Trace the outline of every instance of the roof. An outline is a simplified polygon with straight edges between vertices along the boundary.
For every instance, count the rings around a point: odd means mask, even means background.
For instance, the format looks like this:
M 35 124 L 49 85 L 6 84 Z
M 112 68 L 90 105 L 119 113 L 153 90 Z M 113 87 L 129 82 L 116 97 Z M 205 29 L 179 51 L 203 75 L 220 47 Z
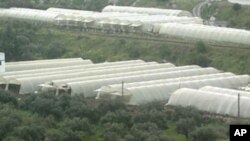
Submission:
M 250 39 L 249 41 L 250 35 L 250 31 L 239 29 L 228 28 L 222 27 L 218 27 L 208 26 L 196 24 L 188 24 L 170 23 L 165 23 L 167 24 L 163 24 L 159 32 L 160 34 L 164 35 L 171 36 L 188 39 L 193 39 L 207 41 L 217 42 L 221 42 L 241 44 L 250 44 Z
M 109 5 L 109 6 L 104 7 L 102 11 L 103 12 L 117 12 L 134 13 L 146 14 L 153 15 L 160 15 L 177 16 L 187 16 L 191 17 L 193 15 L 190 12 L 182 10 L 168 9 L 151 8 L 137 7 L 121 6 L 113 6 Z
M 223 115 L 238 116 L 238 97 L 239 96 L 226 93 L 223 93 L 219 91 L 216 92 L 208 90 L 199 90 L 183 88 L 178 90 L 172 94 L 167 105 L 178 106 L 182 106 L 186 107 L 191 106 L 203 111 Z M 248 96 L 241 96 L 240 99 L 240 105 L 241 109 L 240 114 L 241 117 L 250 117 L 250 110 L 249 112 L 250 105 L 249 100 L 250 102 L 250 97 Z

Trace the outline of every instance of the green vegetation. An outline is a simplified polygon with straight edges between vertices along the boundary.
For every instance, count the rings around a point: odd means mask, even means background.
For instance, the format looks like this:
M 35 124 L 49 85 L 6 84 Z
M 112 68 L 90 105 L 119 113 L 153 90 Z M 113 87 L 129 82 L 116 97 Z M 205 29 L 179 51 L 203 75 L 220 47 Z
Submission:
M 67 95 L 55 96 L 51 94 L 40 94 L 28 96 L 19 100 L 10 93 L 0 91 L 0 140 L 7 141 L 81 141 L 85 140 L 90 141 L 227 141 L 228 125 L 232 122 L 226 122 L 219 119 L 213 119 L 209 118 L 204 114 L 192 108 L 183 108 L 179 107 L 164 109 L 164 103 L 152 103 L 136 107 L 129 107 L 116 101 L 97 101 L 79 96 L 71 97 Z M 53 58 L 74 57 L 80 57 L 93 60 L 95 62 L 127 60 L 128 59 L 142 59 L 147 61 L 170 62 L 179 65 L 197 64 L 205 67 L 210 66 L 226 71 L 233 72 L 239 74 L 250 73 L 250 51 L 242 49 L 214 48 L 200 41 L 193 45 L 184 45 L 170 43 L 166 41 L 138 40 L 136 34 L 128 38 L 122 38 L 115 34 L 111 36 L 99 33 L 98 34 L 81 32 L 79 29 L 70 29 L 60 28 L 48 25 L 33 24 L 24 22 L 8 21 L 0 21 L 0 51 L 5 52 L 7 61 L 14 61 Z M 87 1 L 79 0 L 46 0 L 42 3 L 38 0 L 5 0 L 0 2 L 0 7 L 28 7 L 45 9 L 49 7 L 59 7 L 101 11 L 104 6 L 108 4 L 108 0 L 91 0 Z M 250 28 L 246 24 L 248 19 L 240 14 L 249 15 L 248 7 L 218 2 L 203 11 L 213 13 L 213 11 L 218 11 L 216 18 L 230 21 L 230 26 Z M 142 6 L 168 8 L 177 8 L 190 11 L 199 0 L 139 0 L 135 6 Z M 135 0 L 120 0 L 117 5 L 131 5 Z M 249 123 L 249 119 L 245 119 L 243 123 Z
M 170 62 L 179 65 L 184 65 L 195 64 L 203 66 L 211 66 L 226 71 L 237 73 L 237 74 L 250 73 L 250 51 L 242 49 L 212 48 L 202 42 L 199 42 L 192 47 L 184 45 L 174 44 L 162 41 L 141 40 L 130 38 L 123 38 L 116 36 L 106 36 L 106 34 L 95 34 L 80 32 L 80 29 L 60 29 L 55 27 L 30 24 L 22 22 L 9 22 L 0 22 L 0 51 L 5 52 L 7 61 L 24 60 L 67 57 L 80 57 L 90 59 L 96 62 L 125 60 L 130 59 L 143 59 L 147 61 Z
M 203 114 L 192 108 L 179 108 L 181 107 L 164 109 L 163 103 L 152 103 L 136 107 L 128 107 L 116 101 L 93 101 L 93 99 L 86 99 L 82 96 L 74 96 L 72 97 L 67 95 L 55 96 L 51 94 L 40 94 L 27 96 L 27 97 L 20 100 L 16 100 L 11 93 L 7 94 L 1 90 L 0 95 L 1 96 L 0 103 L 0 122 L 0 140 L 7 141 L 81 141 L 85 140 L 92 141 L 187 141 L 187 139 L 184 135 L 189 135 L 192 141 L 200 141 L 200 139 L 206 139 L 203 141 L 214 141 L 218 139 L 227 139 L 227 135 L 228 125 L 220 120 L 203 119 Z M 190 131 L 186 128 L 188 125 L 192 127 Z M 212 123 L 218 123 L 215 125 Z
M 250 6 L 245 6 L 237 4 L 233 4 L 229 3 L 226 1 L 222 1 L 218 2 L 213 2 L 211 6 L 207 6 L 203 8 L 202 14 L 203 18 L 208 19 L 211 17 L 209 16 L 215 16 L 217 20 L 220 20 L 228 22 L 228 26 L 230 27 L 246 29 L 250 29 L 250 20 L 248 17 L 248 16 L 250 13 Z

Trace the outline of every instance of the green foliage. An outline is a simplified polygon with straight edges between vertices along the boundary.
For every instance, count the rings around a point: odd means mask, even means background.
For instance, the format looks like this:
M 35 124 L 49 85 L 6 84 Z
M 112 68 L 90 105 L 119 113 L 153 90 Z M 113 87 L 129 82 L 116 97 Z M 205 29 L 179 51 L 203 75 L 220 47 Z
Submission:
M 201 113 L 195 109 L 177 107 L 170 110 L 164 110 L 164 103 L 157 102 L 131 108 L 117 101 L 107 102 L 108 101 L 97 102 L 92 99 L 87 99 L 82 96 L 73 96 L 65 95 L 57 96 L 49 94 L 44 94 L 32 95 L 22 99 L 19 101 L 6 92 L 0 92 L 0 140 L 7 141 L 27 141 L 31 140 L 60 141 L 82 141 L 82 140 L 95 141 L 173 141 L 172 137 L 179 141 L 178 136 L 187 135 L 191 141 L 201 141 L 220 139 L 226 139 L 227 134 L 226 131 L 227 124 L 216 121 L 218 120 L 208 121 L 204 120 Z M 92 35 L 74 30 L 58 29 L 52 26 L 12 21 L 0 21 L 0 51 L 5 51 L 7 61 L 40 59 L 47 58 L 78 57 L 90 59 L 95 62 L 112 61 L 132 59 L 143 59 L 147 61 L 170 62 L 180 65 L 193 64 L 197 64 L 203 66 L 213 66 L 226 71 L 231 71 L 237 73 L 250 73 L 250 52 L 246 50 L 211 48 L 203 42 L 199 42 L 191 48 L 183 47 L 183 45 L 173 45 L 167 42 L 158 42 L 147 40 L 138 40 L 135 35 L 131 35 L 131 38 L 120 38 L 115 35 L 113 37 Z M 87 1 L 77 0 L 56 0 L 58 1 L 45 0 L 43 4 L 37 0 L 16 1 L 14 0 L 5 0 L 0 3 L 0 7 L 31 7 L 45 9 L 49 7 L 59 7 L 92 10 L 100 11 L 108 2 L 108 0 L 91 0 Z M 249 15 L 249 8 L 244 6 L 235 11 L 231 5 L 219 2 L 211 6 L 210 15 L 214 10 L 218 10 L 216 18 L 229 21 L 231 26 L 250 28 L 250 21 L 242 15 Z M 168 8 L 175 6 L 178 8 L 191 11 L 193 7 L 199 0 L 141 0 L 134 6 L 142 6 Z M 126 1 L 119 1 L 118 4 L 125 5 L 130 5 L 135 1 L 130 0 Z M 213 123 L 219 124 L 217 127 Z
M 197 129 L 190 133 L 190 141 L 215 141 L 219 139 L 225 139 L 224 134 L 225 136 L 225 131 L 222 131 L 221 128 L 219 128 L 215 126 L 212 126 L 208 125 L 210 126 L 205 126 L 197 128 Z
M 190 64 L 194 64 L 204 67 L 208 67 L 210 65 L 211 61 L 207 54 L 208 50 L 208 49 L 205 44 L 201 41 L 200 41 L 196 44 L 195 48 L 190 51 L 187 58 L 187 63 Z
M 30 24 L 21 22 L 0 22 L 1 25 L 4 25 L 0 29 L 0 40 L 0 51 L 5 51 L 7 61 L 52 58 L 75 57 L 80 57 L 93 60 L 94 62 L 113 61 L 133 59 L 142 59 L 148 61 L 171 62 L 177 65 L 197 64 L 203 66 L 208 66 L 215 67 L 224 71 L 229 71 L 240 74 L 241 73 L 249 73 L 250 51 L 246 50 L 219 48 L 213 48 L 201 41 L 196 43 L 193 48 L 184 47 L 182 46 L 169 44 L 168 42 L 158 42 L 147 40 L 141 40 L 129 38 L 121 38 L 113 36 L 112 37 L 100 35 L 100 36 L 79 32 L 78 31 L 60 30 L 53 27 L 41 26 Z M 9 30 L 11 32 L 5 32 Z M 132 34 L 131 37 L 135 37 Z
M 0 130 L 1 128 L 0 133 L 0 140 L 3 140 L 9 133 L 10 132 L 16 128 L 18 126 L 19 126 L 22 120 L 21 121 L 21 117 L 18 116 L 10 107 L 6 105 L 7 106 L 3 105 L 0 105 Z
M 234 11 L 239 11 L 241 9 L 241 5 L 237 3 L 232 5 L 234 6 L 232 7 Z
M 192 118 L 188 118 L 184 119 L 180 119 L 176 124 L 176 131 L 185 135 L 188 140 L 188 136 L 190 132 L 194 130 L 195 126 L 197 126 L 197 125 L 196 121 Z
M 250 13 L 250 7 L 248 6 L 236 4 L 233 4 L 226 1 L 216 1 L 218 2 L 213 2 L 211 6 L 207 7 L 204 7 L 204 9 L 202 9 L 202 12 L 203 18 L 208 19 L 211 17 L 209 16 L 215 16 L 217 21 L 226 21 L 229 27 L 244 29 L 250 29 L 249 20 L 248 16 Z
M 91 127 L 89 122 L 88 119 L 85 118 L 81 119 L 76 117 L 72 119 L 69 119 L 65 120 L 62 124 L 62 128 L 68 128 L 72 130 L 73 131 L 83 131 L 89 133 L 93 132 L 91 131 Z
M 36 95 L 33 95 L 25 99 L 21 105 L 24 109 L 30 110 L 39 114 L 42 116 L 52 115 L 56 117 L 56 118 L 60 118 L 62 115 L 62 108 L 58 106 L 57 105 L 58 100 L 57 99 L 54 95 L 50 94 L 40 94 Z
M 14 136 L 24 140 L 27 141 L 31 141 L 38 140 L 36 141 L 44 140 L 45 129 L 42 127 L 35 125 L 31 125 L 27 126 L 21 126 L 16 128 L 13 133 Z
M 177 107 L 170 110 L 163 109 L 165 103 L 155 102 L 137 107 L 129 107 L 116 101 L 111 102 L 107 101 L 93 101 L 93 99 L 87 99 L 81 96 L 74 96 L 62 95 L 57 97 L 50 94 L 38 94 L 27 96 L 16 103 L 20 106 L 15 106 L 11 103 L 0 104 L 0 140 L 7 141 L 31 141 L 35 140 L 56 141 L 84 141 L 82 140 L 94 141 L 174 141 L 174 139 L 179 140 L 180 133 L 189 135 L 190 139 L 195 140 L 204 139 L 200 137 L 207 136 L 206 132 L 211 131 L 210 138 L 222 139 L 226 139 L 227 135 L 228 125 L 225 123 L 216 119 L 212 120 L 204 120 L 202 117 L 202 113 L 192 108 L 185 108 Z M 60 109 L 60 117 L 56 116 L 53 109 Z M 44 107 L 48 106 L 51 110 Z M 220 133 L 220 136 L 216 133 Z
M 2 91 L 1 89 L 0 94 L 0 103 L 12 103 L 13 105 L 17 105 L 17 98 L 13 96 L 10 92 Z

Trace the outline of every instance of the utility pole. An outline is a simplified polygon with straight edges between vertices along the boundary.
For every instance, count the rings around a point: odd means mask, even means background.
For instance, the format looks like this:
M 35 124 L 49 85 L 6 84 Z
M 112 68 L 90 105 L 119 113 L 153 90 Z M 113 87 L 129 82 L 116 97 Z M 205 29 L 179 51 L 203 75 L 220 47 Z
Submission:
M 122 81 L 122 98 L 124 94 L 124 81 Z
M 238 119 L 240 119 L 240 94 L 238 92 Z

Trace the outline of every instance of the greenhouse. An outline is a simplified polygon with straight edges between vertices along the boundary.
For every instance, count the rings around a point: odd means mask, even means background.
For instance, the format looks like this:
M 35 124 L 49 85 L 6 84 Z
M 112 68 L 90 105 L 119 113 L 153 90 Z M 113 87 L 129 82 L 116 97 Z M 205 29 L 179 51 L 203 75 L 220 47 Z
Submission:
M 38 77 L 43 77 L 41 76 L 47 77 L 47 76 L 59 78 L 56 76 L 66 76 L 61 78 L 67 78 L 68 74 L 69 76 L 73 76 L 69 78 L 76 78 L 88 76 L 97 75 L 107 75 L 110 73 L 119 73 L 124 72 L 122 73 L 133 71 L 145 70 L 150 69 L 154 69 L 154 67 L 158 67 L 160 65 L 153 62 L 152 63 L 148 62 L 150 63 L 145 64 L 147 63 L 129 65 L 125 65 L 118 68 L 115 68 L 118 66 L 107 66 L 103 69 L 99 69 L 104 67 L 95 67 L 95 65 L 87 65 L 82 67 L 84 68 L 75 69 L 63 70 L 59 70 L 48 72 L 35 73 L 31 74 L 30 73 L 26 74 L 24 74 L 16 75 L 18 74 L 12 75 L 3 76 L 3 78 L 7 80 L 13 78 L 17 79 L 19 78 Z M 168 64 L 169 65 L 161 65 L 163 69 L 163 67 L 173 67 Z M 79 76 L 73 75 L 71 74 L 77 74 L 75 73 L 79 74 Z M 137 68 L 139 69 L 136 69 Z M 74 76 L 76 77 L 73 77 Z
M 57 13 L 67 15 L 90 15 L 95 14 L 100 12 L 88 11 L 80 10 L 70 9 L 58 8 L 50 7 L 52 8 L 48 8 L 47 11 L 53 13 Z
M 159 34 L 164 35 L 162 36 L 175 37 L 180 38 L 186 40 L 191 39 L 199 41 L 200 40 L 206 41 L 211 43 L 218 42 L 223 44 L 224 43 L 231 44 L 229 43 L 238 44 L 243 44 L 250 45 L 250 39 L 249 41 L 250 35 L 250 31 L 238 29 L 220 27 L 208 26 L 196 24 L 187 24 L 169 23 L 165 23 L 167 24 L 163 24 L 159 32 Z
M 58 71 L 62 71 L 62 70 L 66 71 L 71 70 L 84 69 L 82 68 L 89 69 L 97 69 L 114 68 L 126 67 L 141 65 L 145 64 L 146 65 L 153 64 L 157 64 L 156 62 L 148 63 L 145 62 L 141 60 L 134 60 L 130 61 L 126 61 L 112 62 L 107 62 L 95 64 L 90 64 L 76 65 L 68 67 L 69 66 L 65 66 L 53 68 L 44 68 L 29 70 L 16 71 L 6 72 L 0 75 L 2 76 L 19 75 L 33 74 L 42 73 L 53 72 L 51 73 Z
M 215 74 L 208 74 L 195 76 L 181 77 L 169 79 L 162 79 L 150 81 L 135 82 L 131 83 L 124 83 L 123 87 L 121 84 L 117 84 L 106 86 L 104 86 L 97 90 L 98 92 L 98 96 L 96 97 L 101 97 L 106 94 L 108 95 L 112 92 L 120 91 L 121 93 L 122 87 L 125 88 L 134 87 L 150 85 L 155 84 L 164 84 L 168 83 L 179 82 L 180 84 L 185 81 L 198 80 L 208 79 L 213 78 L 225 77 L 232 76 L 236 76 L 232 73 L 219 73 Z
M 4 17 L 12 19 L 27 20 L 39 22 L 54 23 L 55 18 L 61 15 L 56 13 L 47 12 L 44 10 L 39 10 L 24 8 L 9 8 L 11 9 L 6 9 L 1 12 L 2 17 Z
M 206 91 L 211 92 L 222 93 L 232 95 L 236 95 L 240 94 L 242 96 L 246 96 L 250 97 L 250 92 L 239 90 L 234 89 L 230 89 L 215 87 L 210 86 L 206 86 L 199 89 L 202 91 Z
M 95 90 L 103 86 L 105 86 L 113 84 L 118 84 L 124 82 L 128 83 L 131 82 L 147 81 L 152 80 L 163 79 L 180 77 L 189 76 L 199 75 L 206 74 L 210 74 L 219 73 L 219 71 L 213 68 L 199 68 L 195 69 L 175 71 L 166 72 L 166 70 L 161 72 L 156 71 L 153 73 L 149 71 L 144 73 L 144 74 L 140 72 L 136 74 L 135 72 L 134 75 L 125 75 L 121 77 L 108 78 L 104 79 L 87 80 L 83 81 L 75 82 L 68 82 L 70 83 L 62 84 L 60 88 L 59 86 L 59 91 L 64 91 L 70 93 L 71 95 L 82 94 L 87 97 L 93 97 L 97 96 Z
M 221 115 L 225 115 L 234 116 L 234 117 L 238 116 L 238 97 L 237 95 L 233 95 L 217 92 L 213 92 L 198 90 L 184 88 L 178 90 L 172 94 L 167 105 L 168 106 L 177 106 L 190 107 L 188 106 L 194 107 L 200 110 L 207 112 Z M 240 106 L 241 108 L 240 113 L 240 117 L 246 118 L 250 118 L 250 113 L 249 108 L 250 110 L 250 105 L 249 100 L 250 102 L 250 97 L 246 96 L 241 96 L 240 99 Z
M 61 61 L 55 62 L 57 61 L 53 62 L 44 62 L 38 63 L 40 62 L 34 63 L 30 63 L 24 64 L 26 63 L 16 65 L 15 63 L 10 64 L 6 63 L 5 65 L 6 69 L 7 72 L 14 71 L 29 70 L 43 68 L 53 68 L 65 66 L 83 65 L 88 64 L 92 64 L 92 61 L 90 60 L 73 60 L 71 61 Z
M 7 76 L 8 84 L 7 89 L 18 93 L 23 94 L 31 93 L 38 90 L 39 89 L 39 85 L 45 83 L 45 82 L 54 80 L 59 79 L 83 77 L 91 77 L 91 76 L 88 75 L 95 75 L 93 71 L 93 73 L 90 70 L 86 71 L 75 72 L 56 74 L 46 75 L 34 76 L 30 77 L 24 76 L 18 77 L 14 77 L 8 78 Z M 118 74 L 121 75 L 133 74 L 142 73 L 148 73 L 153 70 L 149 69 L 151 70 L 145 71 L 140 71 L 124 73 Z M 16 89 L 16 84 L 19 87 L 17 88 Z M 169 67 L 172 67 L 172 65 L 169 65 Z M 104 75 L 104 77 L 107 77 L 107 75 Z M 117 74 L 112 74 L 115 75 L 119 75 Z M 92 76 L 92 77 L 96 77 L 97 76 Z
M 9 65 L 16 65 L 23 64 L 38 63 L 45 63 L 49 62 L 47 63 L 54 62 L 60 62 L 73 61 L 84 60 L 81 58 L 64 58 L 62 59 L 47 59 L 39 60 L 25 61 L 21 61 L 9 62 L 5 62 Z
M 248 75 L 242 75 L 238 76 L 229 76 L 216 78 L 212 78 L 200 80 L 193 80 L 181 82 L 177 82 L 161 84 L 156 84 L 134 87 L 124 88 L 123 90 L 112 92 L 111 93 L 107 95 L 107 94 L 100 98 L 106 99 L 107 97 L 110 99 L 120 98 L 124 98 L 124 103 L 131 105 L 137 105 L 144 104 L 150 102 L 157 101 L 161 101 L 169 99 L 169 98 L 173 92 L 181 88 L 191 88 L 198 89 L 205 86 L 209 85 L 218 87 L 231 88 L 236 88 L 241 86 L 245 86 L 249 83 L 249 79 L 250 79 Z
M 105 19 L 101 19 L 98 23 L 97 21 L 96 23 L 100 30 L 101 29 L 114 30 L 131 31 L 148 32 L 152 32 L 155 24 L 168 23 L 176 23 L 191 24 L 189 23 L 198 24 L 203 24 L 203 20 L 199 18 L 195 17 L 178 17 L 174 16 L 154 15 L 155 16 L 150 15 L 146 16 L 142 16 L 138 15 L 140 16 L 134 16 L 122 17 L 124 16 L 116 17 L 110 17 Z M 125 26 L 124 23 L 127 23 Z
M 105 8 L 101 11 L 104 12 L 115 12 L 132 13 L 148 14 L 151 15 L 159 15 L 176 16 L 186 16 L 190 17 L 193 15 L 190 12 L 181 10 L 167 9 L 151 8 L 134 7 L 124 6 L 109 6 L 111 5 L 104 7 Z
M 49 82 L 46 82 L 45 84 L 58 86 L 66 83 L 73 82 L 81 81 L 86 80 L 101 79 L 106 78 L 110 78 L 122 76 L 138 74 L 145 73 L 151 73 L 163 71 L 179 70 L 182 69 L 178 67 L 174 67 L 172 64 L 168 64 L 168 63 L 166 64 L 156 64 L 138 65 L 129 67 L 113 68 L 112 69 L 108 68 L 101 69 L 91 70 L 91 72 L 88 72 L 87 77 L 85 76 L 78 77 L 74 77 L 63 79 L 53 80 Z
M 153 68 L 153 67 L 158 65 L 153 62 L 152 63 L 144 64 L 146 63 L 130 65 L 125 65 L 118 68 L 115 68 L 118 66 L 108 66 L 105 68 L 100 70 L 100 68 L 104 68 L 102 67 L 97 67 L 94 65 L 82 65 L 82 68 L 73 69 L 63 70 L 62 69 L 58 70 L 49 70 L 44 72 L 34 73 L 19 74 L 9 75 L 5 75 L 2 77 L 6 79 L 11 78 L 17 78 L 28 77 L 45 76 L 49 75 L 66 74 L 77 73 L 90 71 L 89 74 L 89 75 L 92 74 L 96 75 L 99 74 L 107 74 L 111 73 L 120 72 L 125 71 L 123 72 L 136 70 L 136 67 L 138 67 L 138 70 L 145 68 Z M 69 65 L 68 68 L 70 68 Z M 112 71 L 113 70 L 115 71 Z

